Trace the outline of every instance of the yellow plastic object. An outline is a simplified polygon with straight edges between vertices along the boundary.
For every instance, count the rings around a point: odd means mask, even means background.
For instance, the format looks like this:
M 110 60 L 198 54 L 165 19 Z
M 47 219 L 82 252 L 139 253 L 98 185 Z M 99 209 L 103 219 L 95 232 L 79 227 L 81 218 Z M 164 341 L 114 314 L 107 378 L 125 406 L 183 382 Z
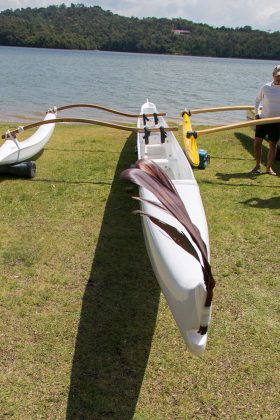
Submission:
M 185 152 L 188 159 L 191 164 L 191 165 L 196 167 L 199 166 L 199 153 L 198 151 L 196 139 L 193 134 L 188 138 L 187 137 L 187 132 L 192 132 L 192 128 L 190 118 L 188 114 L 187 113 L 183 113 L 183 139 Z

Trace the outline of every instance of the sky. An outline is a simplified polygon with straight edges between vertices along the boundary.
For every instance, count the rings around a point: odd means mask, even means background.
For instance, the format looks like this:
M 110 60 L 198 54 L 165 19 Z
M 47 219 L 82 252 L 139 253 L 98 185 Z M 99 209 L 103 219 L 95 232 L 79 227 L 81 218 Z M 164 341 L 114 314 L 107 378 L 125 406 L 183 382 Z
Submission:
M 66 5 L 81 3 L 87 6 L 91 6 L 98 5 L 104 9 L 123 16 L 132 16 L 140 18 L 145 17 L 160 17 L 173 18 L 180 17 L 198 23 L 205 23 L 211 26 L 216 27 L 224 26 L 234 28 L 249 25 L 254 29 L 258 29 L 268 31 L 280 31 L 280 0 L 83 0 L 0 0 L 0 10 L 32 7 L 45 7 L 52 4 L 57 5 L 63 3 Z

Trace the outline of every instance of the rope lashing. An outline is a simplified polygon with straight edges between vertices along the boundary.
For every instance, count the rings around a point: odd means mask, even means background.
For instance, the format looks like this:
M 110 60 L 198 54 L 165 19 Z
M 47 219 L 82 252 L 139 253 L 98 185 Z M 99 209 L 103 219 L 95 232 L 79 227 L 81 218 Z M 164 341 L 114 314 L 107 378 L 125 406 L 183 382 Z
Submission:
M 19 143 L 17 140 L 16 135 L 13 136 L 11 132 L 9 131 L 11 130 L 7 130 L 5 134 L 5 141 L 9 140 L 14 142 L 19 152 L 20 148 Z M 22 129 L 24 128 L 22 127 L 21 127 Z
M 13 136 L 10 130 L 7 130 L 5 133 L 5 137 L 4 135 L 5 141 L 8 140 L 15 140 L 16 136 Z
M 51 113 L 55 114 L 56 116 L 57 114 L 57 110 L 58 110 L 56 106 L 52 106 L 54 107 L 49 108 L 47 112 L 46 113 L 46 114 Z

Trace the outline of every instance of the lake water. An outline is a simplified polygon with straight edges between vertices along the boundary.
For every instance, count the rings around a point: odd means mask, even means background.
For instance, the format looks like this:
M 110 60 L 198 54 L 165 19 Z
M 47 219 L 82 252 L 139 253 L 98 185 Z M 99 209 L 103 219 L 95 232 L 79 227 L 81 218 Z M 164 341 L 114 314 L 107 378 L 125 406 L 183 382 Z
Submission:
M 0 110 L 0 121 L 37 121 L 49 107 L 79 102 L 100 104 L 112 108 L 135 113 L 139 112 L 141 104 L 148 98 L 156 104 L 159 111 L 166 111 L 170 117 L 179 117 L 181 110 L 186 109 L 220 106 L 253 104 L 258 90 L 264 82 L 270 81 L 273 68 L 277 63 L 272 61 L 161 55 L 118 53 L 113 52 L 54 50 L 8 47 L 0 47 L 0 93 L 1 97 Z M 238 111 L 224 114 L 217 113 L 193 116 L 193 123 L 218 124 L 238 121 L 244 118 L 244 112 Z M 64 115 L 109 119 L 114 117 L 91 110 L 84 112 L 77 109 Z

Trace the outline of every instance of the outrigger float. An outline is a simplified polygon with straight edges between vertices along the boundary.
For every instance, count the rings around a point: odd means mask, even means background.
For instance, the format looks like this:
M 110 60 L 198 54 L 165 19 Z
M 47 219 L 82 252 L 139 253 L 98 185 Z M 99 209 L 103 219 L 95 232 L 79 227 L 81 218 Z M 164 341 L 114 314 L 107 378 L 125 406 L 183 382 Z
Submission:
M 17 175 L 30 178 L 34 177 L 36 172 L 36 166 L 35 161 L 32 161 L 36 156 L 40 154 L 44 147 L 52 136 L 55 126 L 54 120 L 56 119 L 56 108 L 49 110 L 46 114 L 44 121 L 49 122 L 45 125 L 41 125 L 35 133 L 27 139 L 23 141 L 18 141 L 14 132 L 14 135 L 9 131 L 6 132 L 4 136 L 5 142 L 0 148 L 0 173 L 5 174 Z M 18 133 L 24 131 L 24 127 L 19 127 L 17 130 Z M 49 124 L 51 119 L 52 123 Z

